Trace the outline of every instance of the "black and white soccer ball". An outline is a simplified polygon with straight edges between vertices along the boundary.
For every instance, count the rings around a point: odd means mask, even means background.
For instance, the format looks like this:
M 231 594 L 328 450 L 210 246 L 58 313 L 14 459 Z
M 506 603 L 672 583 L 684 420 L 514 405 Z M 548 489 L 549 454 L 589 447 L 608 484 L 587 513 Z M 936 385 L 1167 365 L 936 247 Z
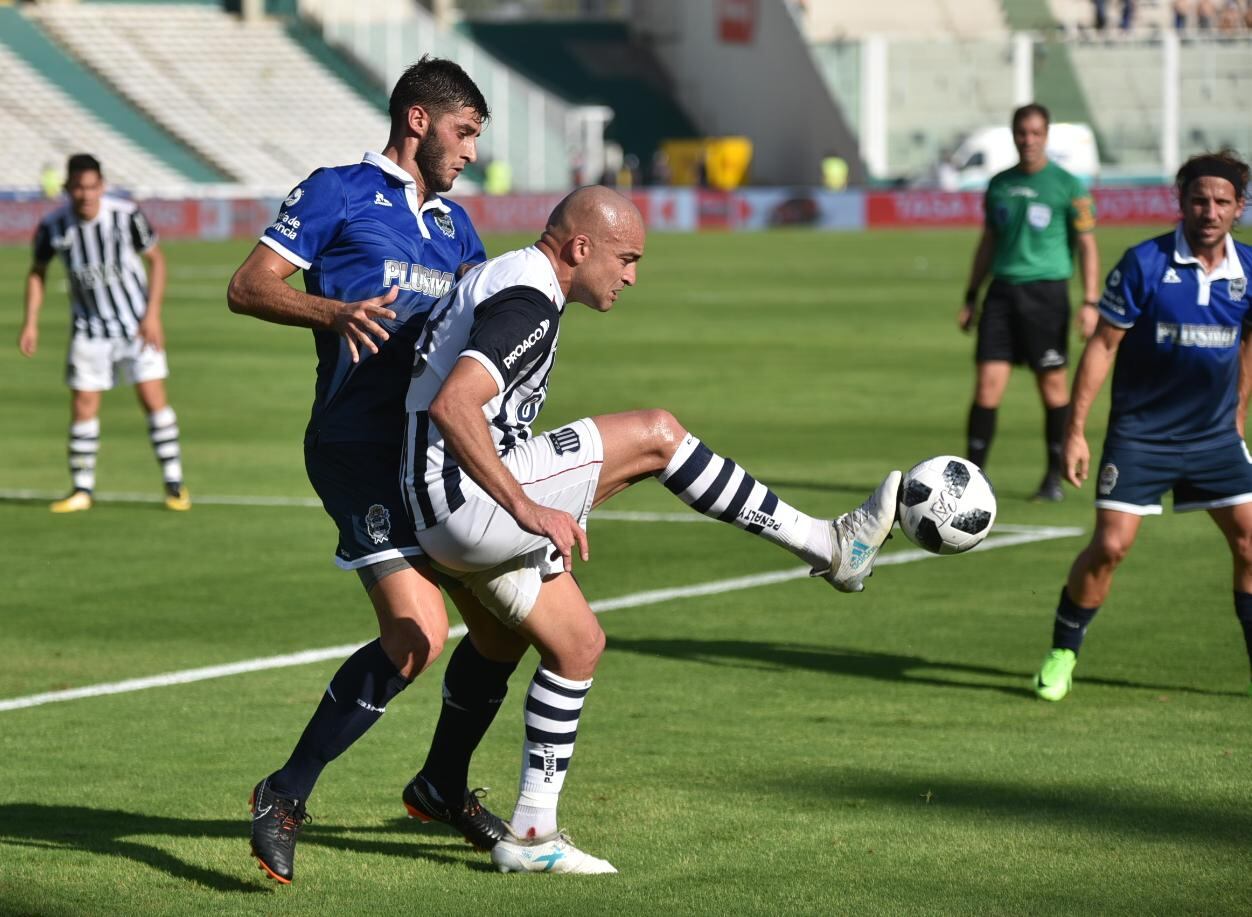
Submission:
M 997 503 L 991 482 L 980 468 L 965 458 L 945 454 L 919 462 L 903 476 L 898 506 L 898 519 L 902 530 L 911 541 L 930 552 L 943 555 L 962 553 L 976 546 L 988 535 L 995 520 Z

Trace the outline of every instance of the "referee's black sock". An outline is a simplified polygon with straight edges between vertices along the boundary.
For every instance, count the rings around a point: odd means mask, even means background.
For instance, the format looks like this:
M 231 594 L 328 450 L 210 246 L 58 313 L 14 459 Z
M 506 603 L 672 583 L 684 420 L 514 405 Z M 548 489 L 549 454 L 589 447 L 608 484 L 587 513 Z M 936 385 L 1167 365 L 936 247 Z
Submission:
M 420 772 L 445 802 L 458 803 L 468 785 L 468 773 L 471 757 L 497 714 L 507 693 L 509 678 L 518 665 L 517 661 L 499 662 L 488 659 L 479 652 L 469 637 L 464 637 L 453 651 L 446 670 L 443 687 L 443 704 L 427 758 Z
M 1100 606 L 1088 608 L 1077 605 L 1068 596 L 1067 588 L 1063 586 L 1055 615 L 1052 645 L 1054 649 L 1071 649 L 1077 654 L 1081 648 L 1087 628 L 1099 610 Z
M 1048 473 L 1058 475 L 1063 473 L 1062 461 L 1063 441 L 1069 414 L 1069 403 L 1065 405 L 1046 409 L 1045 422 L 1045 438 L 1047 449 L 1047 463 Z
M 1236 591 L 1234 595 L 1235 608 L 1236 614 L 1241 624 L 1249 657 L 1250 665 L 1252 665 L 1252 594 Z
M 270 777 L 270 787 L 280 796 L 303 800 L 307 799 L 323 769 L 365 733 L 383 714 L 389 701 L 409 685 L 410 681 L 402 676 L 383 650 L 378 639 L 358 650 L 344 662 L 329 684 L 318 706 L 286 764 Z
M 991 444 L 995 435 L 998 409 L 983 407 L 975 403 L 970 407 L 967 429 L 967 458 L 976 465 L 985 470 Z

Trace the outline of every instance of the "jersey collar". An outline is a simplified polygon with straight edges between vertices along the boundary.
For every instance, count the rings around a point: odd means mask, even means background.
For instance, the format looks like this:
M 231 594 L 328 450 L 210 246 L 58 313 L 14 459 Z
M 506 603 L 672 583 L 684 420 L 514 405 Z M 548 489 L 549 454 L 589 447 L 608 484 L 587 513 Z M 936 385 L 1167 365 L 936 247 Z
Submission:
M 548 284 L 540 290 L 550 298 L 559 311 L 563 313 L 566 302 L 566 297 L 562 290 L 554 268 L 547 256 L 534 244 L 525 249 L 529 256 L 541 261 L 547 269 Z
M 1232 236 L 1228 233 L 1225 239 L 1225 259 L 1204 277 L 1209 281 L 1224 279 L 1237 279 L 1245 277 L 1241 262 L 1238 256 Z M 1180 264 L 1194 264 L 1199 274 L 1204 274 L 1203 267 L 1191 249 L 1180 224 L 1175 230 L 1174 239 L 1175 243 L 1174 262 Z
M 369 151 L 364 155 L 362 162 L 372 164 L 388 175 L 403 183 L 407 203 L 416 220 L 420 232 L 423 238 L 428 240 L 432 237 L 425 224 L 423 215 L 430 210 L 438 210 L 445 214 L 451 212 L 451 208 L 437 195 L 432 195 L 429 200 L 419 205 L 416 181 L 411 175 L 390 159 L 377 152 Z

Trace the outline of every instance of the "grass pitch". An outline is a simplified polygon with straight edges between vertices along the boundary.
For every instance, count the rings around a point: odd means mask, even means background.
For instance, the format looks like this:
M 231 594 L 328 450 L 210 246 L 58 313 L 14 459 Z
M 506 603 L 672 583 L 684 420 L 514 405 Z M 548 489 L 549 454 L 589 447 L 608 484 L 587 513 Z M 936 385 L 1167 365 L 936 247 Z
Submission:
M 296 885 L 282 889 L 262 879 L 248 855 L 246 797 L 254 782 L 285 759 L 337 660 L 0 712 L 0 914 L 782 914 L 1252 914 L 1248 665 L 1231 605 L 1229 561 L 1222 537 L 1202 514 L 1149 519 L 1083 652 L 1074 694 L 1058 706 L 1034 701 L 1027 680 L 1048 646 L 1055 598 L 1082 537 L 1066 537 L 881 567 L 863 596 L 843 596 L 805 579 L 620 608 L 602 617 L 610 642 L 584 716 L 561 813 L 577 842 L 620 868 L 613 878 L 502 876 L 449 832 L 404 819 L 398 793 L 423 759 L 438 706 L 439 665 L 396 700 L 382 722 L 322 776 L 298 853 Z M 309 333 L 229 315 L 222 290 L 250 246 L 171 243 L 167 331 L 188 481 L 197 504 L 190 514 L 167 513 L 151 502 L 101 502 L 91 513 L 54 518 L 42 494 L 63 492 L 67 396 L 61 381 L 67 307 L 54 269 L 38 359 L 26 362 L 15 351 L 26 250 L 0 250 L 0 282 L 13 303 L 2 320 L 0 499 L 0 700 L 372 639 L 374 621 L 355 578 L 332 567 L 333 526 L 309 500 L 299 444 L 311 397 L 314 359 Z M 653 236 L 634 289 L 605 317 L 572 306 L 542 428 L 591 413 L 664 405 L 700 436 L 811 513 L 836 514 L 860 502 L 887 469 L 961 447 L 972 377 L 971 344 L 953 325 L 975 239 L 972 233 L 818 234 L 782 231 L 761 235 Z M 592 560 L 579 574 L 593 601 L 795 569 L 790 556 L 726 526 L 592 518 Z M 1014 374 L 990 465 L 1005 525 L 1091 528 L 1089 490 L 1051 507 L 1026 503 L 1043 470 L 1042 415 L 1029 375 Z M 98 491 L 157 497 L 160 480 L 132 394 L 118 390 L 105 398 Z M 476 760 L 471 779 L 494 788 L 488 801 L 507 816 L 514 796 L 529 657 Z M 610 510 L 683 512 L 663 488 L 646 483 L 608 505 Z M 1100 232 L 1106 267 L 1149 230 Z M 291 506 L 209 502 L 211 497 L 287 498 Z M 493 254 L 529 239 L 489 239 Z M 1106 407 L 1093 412 L 1093 449 Z M 910 549 L 898 536 L 885 557 Z

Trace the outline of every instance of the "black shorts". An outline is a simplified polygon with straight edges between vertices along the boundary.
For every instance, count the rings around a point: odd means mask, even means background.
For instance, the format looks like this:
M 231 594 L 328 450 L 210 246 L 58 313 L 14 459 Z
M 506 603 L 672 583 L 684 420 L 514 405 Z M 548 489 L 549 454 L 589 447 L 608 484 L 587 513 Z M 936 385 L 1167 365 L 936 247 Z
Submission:
M 382 444 L 333 442 L 305 446 L 305 460 L 308 477 L 324 508 L 339 529 L 339 539 L 334 558 L 340 569 L 354 570 L 389 559 L 422 555 L 406 506 L 400 481 L 400 449 Z
M 1067 280 L 1041 281 L 1013 284 L 995 279 L 987 291 L 978 325 L 976 356 L 977 362 L 1000 361 L 1028 365 L 1035 373 L 1067 366 L 1070 311 Z

